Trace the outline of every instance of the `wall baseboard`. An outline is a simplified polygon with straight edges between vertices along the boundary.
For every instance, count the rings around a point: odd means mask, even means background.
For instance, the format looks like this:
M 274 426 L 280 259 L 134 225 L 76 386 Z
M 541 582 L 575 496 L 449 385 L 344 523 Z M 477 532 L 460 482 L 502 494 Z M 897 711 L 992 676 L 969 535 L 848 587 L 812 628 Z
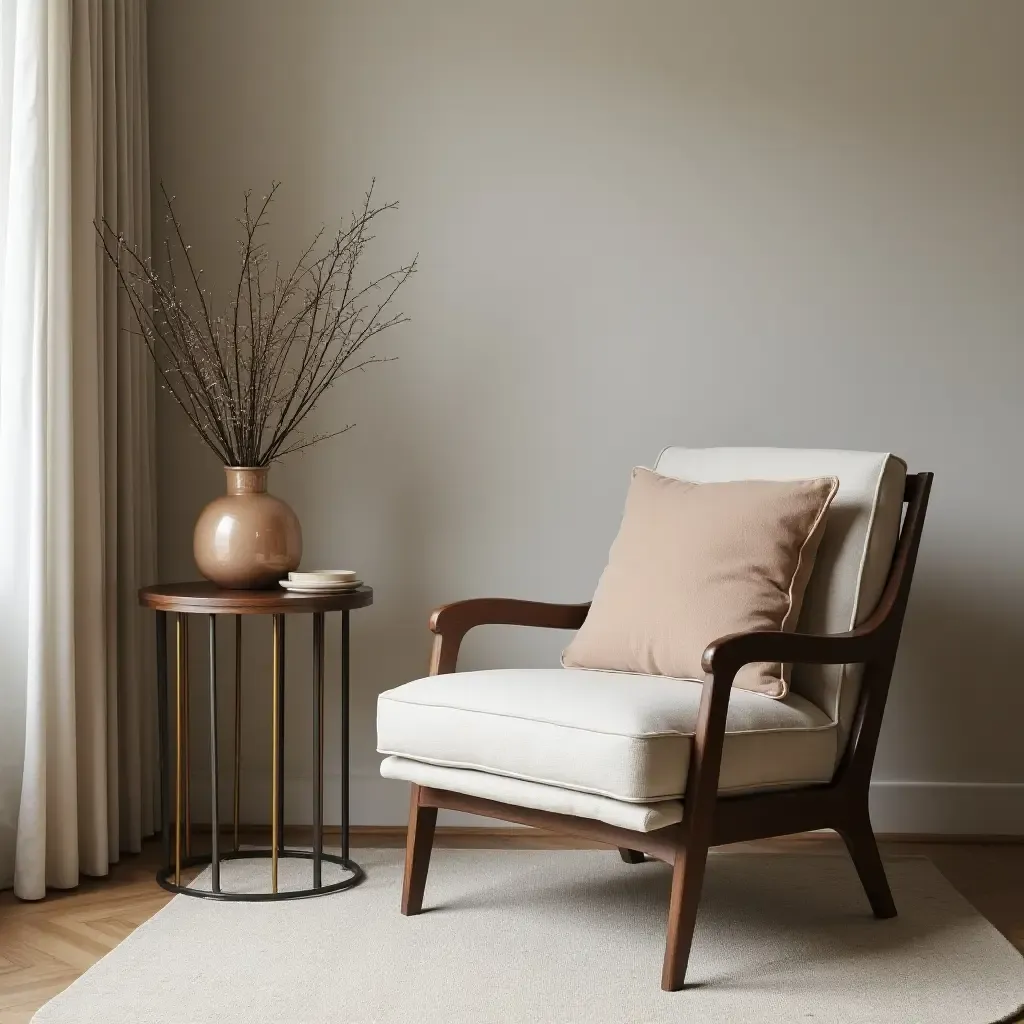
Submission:
M 973 837 L 1024 837 L 1024 783 L 974 783 L 877 780 L 871 785 L 871 814 L 875 831 L 882 836 Z M 408 788 L 403 784 L 359 773 L 354 779 L 352 815 L 357 835 L 360 828 L 403 830 L 408 811 Z M 241 820 L 251 822 L 265 820 L 270 778 L 257 770 L 243 779 Z M 286 779 L 285 798 L 288 825 L 312 820 L 311 781 L 300 776 Z M 467 836 L 477 827 L 494 836 L 496 821 L 458 812 L 442 811 L 439 825 L 461 828 Z M 206 780 L 198 772 L 193 780 L 193 807 L 196 821 L 209 820 Z M 331 826 L 338 821 L 335 811 L 341 801 L 338 780 L 328 776 L 324 804 L 326 823 Z M 227 788 L 221 795 L 221 807 L 229 807 Z
M 1024 783 L 906 782 L 881 780 L 871 783 L 871 816 L 876 832 L 892 835 L 920 835 L 957 837 L 978 836 L 1024 837 Z
M 572 849 L 604 848 L 604 844 L 572 836 L 519 826 L 470 826 L 451 825 L 436 827 L 438 845 L 497 848 L 506 847 L 526 848 L 530 847 Z M 940 844 L 1024 844 L 1024 835 L 985 833 L 941 834 L 919 833 L 887 833 L 878 831 L 879 840 L 899 843 Z M 353 845 L 359 847 L 378 845 L 389 847 L 404 846 L 406 838 L 406 827 L 390 825 L 361 825 L 350 828 Z M 826 831 L 793 834 L 782 838 L 787 844 L 806 842 L 810 844 L 842 843 L 837 834 Z M 265 845 L 269 843 L 270 827 L 266 825 L 240 825 L 240 839 L 243 844 Z M 311 841 L 309 826 L 290 825 L 285 830 L 285 840 L 289 846 L 309 845 Z M 330 837 L 329 846 L 340 833 L 340 827 L 331 825 L 324 828 L 325 837 Z M 194 835 L 207 835 L 211 831 L 208 824 L 193 822 Z M 231 830 L 222 825 L 221 835 L 230 840 Z

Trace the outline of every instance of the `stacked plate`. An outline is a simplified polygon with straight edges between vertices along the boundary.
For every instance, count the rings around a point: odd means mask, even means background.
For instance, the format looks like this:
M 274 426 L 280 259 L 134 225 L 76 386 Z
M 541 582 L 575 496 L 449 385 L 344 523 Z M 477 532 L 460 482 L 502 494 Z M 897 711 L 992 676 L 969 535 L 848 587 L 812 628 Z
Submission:
M 359 587 L 362 581 L 357 578 L 357 573 L 352 570 L 312 570 L 314 571 L 290 572 L 287 580 L 281 580 L 279 584 L 289 592 L 311 594 L 325 594 L 342 593 Z

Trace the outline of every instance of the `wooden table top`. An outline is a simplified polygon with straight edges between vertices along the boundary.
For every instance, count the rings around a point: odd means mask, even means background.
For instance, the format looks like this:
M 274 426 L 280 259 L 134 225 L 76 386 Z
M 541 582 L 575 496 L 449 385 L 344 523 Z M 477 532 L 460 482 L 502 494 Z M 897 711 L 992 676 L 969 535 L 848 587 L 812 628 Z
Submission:
M 371 605 L 373 601 L 373 589 L 363 584 L 350 590 L 328 594 L 296 593 L 279 588 L 255 590 L 223 589 L 208 581 L 196 581 L 141 588 L 139 592 L 139 603 L 159 611 L 214 614 L 283 614 L 295 612 L 323 612 L 357 609 Z

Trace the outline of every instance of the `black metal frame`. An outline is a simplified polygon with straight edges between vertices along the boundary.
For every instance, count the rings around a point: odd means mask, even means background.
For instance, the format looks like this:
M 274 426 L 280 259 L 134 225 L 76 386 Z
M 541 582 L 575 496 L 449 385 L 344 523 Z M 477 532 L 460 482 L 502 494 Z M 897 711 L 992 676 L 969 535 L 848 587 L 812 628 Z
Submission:
M 276 893 L 230 893 L 177 885 L 171 880 L 175 866 L 170 865 L 157 871 L 156 879 L 163 889 L 173 893 L 225 902 L 276 902 L 310 898 L 346 890 L 360 884 L 365 878 L 365 871 L 353 860 L 327 853 L 321 853 L 321 859 L 341 866 L 352 872 L 348 877 L 338 882 L 302 890 L 280 891 Z M 242 859 L 270 859 L 273 851 L 267 847 L 258 849 L 233 851 L 220 856 L 220 862 Z M 287 859 L 314 859 L 314 852 L 307 850 L 286 849 L 280 855 Z M 200 857 L 191 857 L 181 863 L 183 868 L 210 866 L 210 858 Z
M 156 881 L 168 892 L 228 902 L 273 902 L 307 898 L 351 889 L 366 878 L 363 869 L 350 858 L 349 694 L 350 690 L 349 640 L 349 610 L 341 610 L 341 856 L 323 852 L 324 723 L 323 707 L 324 695 L 325 612 L 314 612 L 312 654 L 314 786 L 313 837 L 312 850 L 286 848 L 284 841 L 284 806 L 285 614 L 274 614 L 274 749 L 272 811 L 273 832 L 271 847 L 242 850 L 237 847 L 237 820 L 235 824 L 236 847 L 230 852 L 220 853 L 219 782 L 217 695 L 216 622 L 217 612 L 209 614 L 209 680 L 211 755 L 211 855 L 181 857 L 181 815 L 172 823 L 171 808 L 176 801 L 172 780 L 170 745 L 172 725 L 168 711 L 167 611 L 156 611 L 156 638 L 159 750 L 162 802 L 162 828 L 164 865 L 156 874 Z M 220 882 L 220 864 L 226 860 L 249 859 L 273 859 L 271 893 L 223 892 Z M 177 786 L 181 787 L 181 752 L 190 727 L 186 716 L 183 732 L 179 731 L 183 696 L 187 708 L 187 640 L 180 642 L 185 630 L 179 629 L 175 726 Z M 277 891 L 277 862 L 284 858 L 313 860 L 313 887 L 300 890 Z M 210 890 L 180 884 L 181 868 L 211 866 Z M 348 870 L 348 877 L 324 886 L 322 878 L 323 860 Z M 186 615 L 200 613 L 176 612 L 179 627 L 184 625 Z M 236 657 L 239 657 L 238 628 L 241 616 L 236 617 Z M 236 687 L 241 681 L 240 667 L 236 665 Z M 172 824 L 176 831 L 172 858 Z M 186 832 L 190 834 L 190 822 L 185 823 Z M 236 746 L 236 777 L 239 753 Z M 185 769 L 186 778 L 189 770 L 187 755 Z M 237 799 L 233 811 L 237 817 Z

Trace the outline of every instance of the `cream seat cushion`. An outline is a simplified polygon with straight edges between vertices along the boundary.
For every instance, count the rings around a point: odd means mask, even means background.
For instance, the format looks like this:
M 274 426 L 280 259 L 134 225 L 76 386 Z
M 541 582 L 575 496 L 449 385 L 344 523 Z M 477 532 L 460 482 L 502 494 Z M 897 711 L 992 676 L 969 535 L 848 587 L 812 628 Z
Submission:
M 471 671 L 422 678 L 382 693 L 378 701 L 378 752 L 424 763 L 480 771 L 635 803 L 677 799 L 683 795 L 702 689 L 699 682 L 664 677 L 557 668 Z M 793 693 L 781 700 L 735 688 L 731 694 L 719 789 L 721 793 L 804 785 L 830 781 L 836 758 L 836 726 L 828 716 L 809 701 Z

